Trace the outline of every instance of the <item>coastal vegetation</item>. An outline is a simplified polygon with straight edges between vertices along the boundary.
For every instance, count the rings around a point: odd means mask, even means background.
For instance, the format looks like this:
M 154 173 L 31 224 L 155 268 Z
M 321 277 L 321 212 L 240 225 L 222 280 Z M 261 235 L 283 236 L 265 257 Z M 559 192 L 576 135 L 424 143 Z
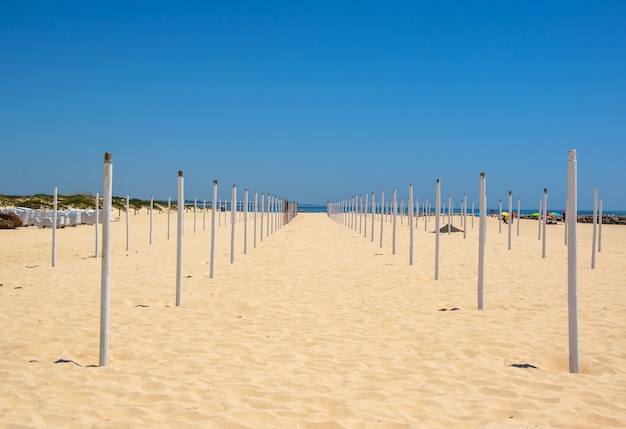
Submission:
M 0 195 L 0 207 L 22 207 L 34 209 L 48 210 L 53 208 L 53 195 L 43 194 L 34 194 L 26 196 Z M 87 194 L 72 194 L 70 195 L 57 195 L 57 206 L 59 210 L 80 209 L 93 209 L 95 206 L 95 195 Z M 135 210 L 139 210 L 150 207 L 150 201 L 132 198 L 129 201 L 129 207 Z M 126 198 L 113 196 L 112 201 L 112 207 L 121 210 L 125 210 Z M 153 201 L 154 209 L 159 211 L 167 209 L 168 201 L 157 201 Z M 102 208 L 102 196 L 99 199 L 99 208 Z M 173 205 L 174 210 L 176 205 Z

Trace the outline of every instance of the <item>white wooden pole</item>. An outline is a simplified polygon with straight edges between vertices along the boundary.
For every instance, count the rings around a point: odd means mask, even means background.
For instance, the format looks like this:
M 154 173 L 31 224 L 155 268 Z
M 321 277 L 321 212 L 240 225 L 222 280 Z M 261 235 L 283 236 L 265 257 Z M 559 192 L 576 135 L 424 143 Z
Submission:
M 578 335 L 578 314 L 577 291 L 577 182 L 577 163 L 575 150 L 570 150 L 568 154 L 568 190 L 566 220 L 568 227 L 568 303 L 569 371 L 571 373 L 579 373 L 580 369 L 579 358 Z
M 57 192 L 57 187 L 54 187 L 53 192 L 53 205 L 52 240 L 51 263 L 52 268 L 56 266 L 56 243 L 57 223 L 57 219 L 58 215 L 57 210 L 57 201 L 58 197 Z
M 547 241 L 546 236 L 547 214 L 547 188 L 544 188 L 543 205 L 543 227 L 542 225 L 543 230 L 542 235 L 543 235 L 542 240 L 542 258 L 546 258 L 546 247 Z
M 260 217 L 260 239 L 261 243 L 263 241 L 264 229 L 264 212 L 265 208 L 264 197 L 264 193 L 261 193 Z
M 396 188 L 393 188 L 393 192 L 392 194 L 393 198 L 392 203 L 393 203 L 392 207 L 393 215 L 393 222 L 392 243 L 392 254 L 395 255 L 396 253 L 396 240 L 398 208 L 397 195 Z
M 149 223 L 150 226 L 149 231 L 149 243 L 152 244 L 152 240 L 153 222 L 153 196 L 151 196 L 150 199 L 149 218 L 150 222 Z
M 384 190 L 382 190 L 381 193 L 380 209 L 381 215 L 380 236 L 380 248 L 384 247 L 383 246 L 383 237 L 384 215 Z
M 600 253 L 601 252 L 602 236 L 603 214 L 602 203 L 602 199 L 599 199 L 599 203 L 598 224 L 598 253 Z
M 413 213 L 413 185 L 409 183 L 408 207 L 407 205 L 408 211 L 408 222 L 410 234 L 409 255 L 409 264 L 413 266 L 413 260 L 414 256 L 413 254 L 414 244 Z
M 129 232 L 130 227 L 129 226 L 129 194 L 128 196 L 127 194 L 125 203 L 126 215 L 126 250 L 128 253 L 129 249 L 129 237 L 130 233 Z
M 197 211 L 197 198 L 194 198 L 193 218 L 194 220 L 194 229 L 193 227 L 194 234 L 196 233 L 196 229 Z
M 203 231 L 207 230 L 206 229 L 206 199 L 204 199 L 203 202 Z
M 512 223 L 514 218 L 513 214 L 512 199 L 512 191 L 509 191 L 508 198 L 508 214 L 509 212 L 508 221 L 508 250 L 511 250 L 512 244 Z
M 463 240 L 467 239 L 467 194 L 463 194 Z
M 440 189 L 440 181 L 438 178 L 436 181 L 436 196 L 435 219 L 435 232 L 436 236 L 435 243 L 435 280 L 438 280 L 439 276 L 439 264 L 440 242 L 440 206 L 441 202 Z
M 112 170 L 111 153 L 105 153 L 104 160 L 103 197 L 103 230 L 101 270 L 101 303 L 100 326 L 100 343 L 99 366 L 106 366 L 108 362 L 109 334 L 109 315 L 110 293 L 110 261 L 111 237 Z
M 95 252 L 95 257 L 98 258 L 99 254 L 99 200 L 99 193 L 96 193 L 95 204 L 95 243 L 96 247 Z
M 180 306 L 182 303 L 182 277 L 183 255 L 184 216 L 184 205 L 185 201 L 184 196 L 184 182 L 183 171 L 178 171 L 178 199 L 177 222 L 177 258 L 176 281 L 176 306 Z
M 376 209 L 375 198 L 375 194 L 373 191 L 371 194 L 371 240 L 372 244 L 374 242 L 375 222 Z
M 248 204 L 249 206 L 248 197 L 248 188 L 244 189 L 244 202 L 243 206 L 244 217 L 243 215 L 244 223 L 244 255 L 247 254 L 247 237 L 248 209 Z
M 593 269 L 595 269 L 596 243 L 597 243 L 597 228 L 598 220 L 597 212 L 598 204 L 598 189 L 594 188 L 593 212 L 593 227 L 592 244 L 591 267 Z
M 499 200 L 499 216 L 498 220 L 499 228 L 499 233 L 503 232 L 502 231 L 502 200 Z
M 218 205 L 217 196 L 217 187 L 218 183 L 217 180 L 213 180 L 212 199 L 212 214 L 211 237 L 210 265 L 210 279 L 214 278 L 215 259 L 216 235 L 217 212 L 217 203 Z
M 479 239 L 478 262 L 478 286 L 477 291 L 478 305 L 478 310 L 482 310 L 484 307 L 484 280 L 486 233 L 486 185 L 486 174 L 481 171 L 480 176 L 479 205 L 479 213 L 480 217 L 479 226 Z
M 230 260 L 231 264 L 235 262 L 235 246 L 236 224 L 236 216 L 237 212 L 236 199 L 236 186 L 234 183 L 232 187 L 231 208 L 230 206 L 231 212 L 231 255 Z

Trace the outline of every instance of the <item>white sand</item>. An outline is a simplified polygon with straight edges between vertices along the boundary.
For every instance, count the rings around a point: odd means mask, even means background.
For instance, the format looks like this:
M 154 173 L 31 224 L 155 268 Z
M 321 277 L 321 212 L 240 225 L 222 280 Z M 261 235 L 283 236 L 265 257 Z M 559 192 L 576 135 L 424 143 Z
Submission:
M 499 235 L 497 220 L 489 218 L 486 261 L 485 310 L 476 310 L 478 220 L 467 233 L 441 234 L 440 279 L 434 280 L 434 233 L 424 231 L 422 217 L 415 234 L 415 264 L 408 265 L 408 222 L 398 227 L 397 255 L 391 255 L 391 223 L 385 223 L 385 246 L 379 248 L 379 221 L 375 227 L 375 243 L 363 234 L 336 223 L 324 214 L 299 214 L 296 219 L 253 247 L 252 219 L 248 228 L 248 255 L 243 255 L 243 222 L 237 224 L 236 263 L 230 264 L 230 225 L 218 228 L 215 279 L 209 279 L 210 217 L 198 213 L 195 234 L 192 213 L 186 215 L 182 306 L 175 307 L 176 215 L 172 214 L 171 239 L 167 240 L 166 214 L 154 215 L 153 245 L 149 245 L 149 218 L 145 213 L 131 217 L 131 249 L 126 253 L 124 213 L 113 225 L 109 365 L 98 368 L 101 261 L 95 258 L 94 227 L 63 228 L 57 232 L 57 267 L 51 268 L 51 230 L 24 229 L 0 231 L 0 427 L 83 427 L 352 428 L 533 428 L 538 427 L 589 428 L 626 426 L 626 226 L 603 225 L 602 251 L 591 271 L 591 225 L 579 224 L 579 310 L 581 374 L 568 373 L 567 296 L 567 265 L 563 225 L 548 225 L 547 257 L 542 260 L 536 220 L 522 220 L 520 237 L 513 226 L 513 250 L 507 250 L 507 225 Z M 538 369 L 512 367 L 528 363 Z

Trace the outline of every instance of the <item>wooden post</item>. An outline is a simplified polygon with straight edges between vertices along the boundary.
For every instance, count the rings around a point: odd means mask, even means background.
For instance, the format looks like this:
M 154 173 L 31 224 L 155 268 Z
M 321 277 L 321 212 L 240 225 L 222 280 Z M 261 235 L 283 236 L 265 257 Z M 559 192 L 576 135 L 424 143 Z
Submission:
M 577 291 L 577 182 L 577 163 L 575 150 L 570 150 L 568 154 L 568 190 L 566 220 L 568 227 L 568 326 L 569 348 L 569 373 L 579 373 L 580 369 L 579 358 L 578 335 L 578 314 Z
M 109 329 L 110 280 L 110 261 L 111 239 L 111 215 L 112 193 L 112 165 L 110 153 L 105 153 L 104 160 L 103 199 L 103 232 L 101 270 L 101 302 L 100 325 L 100 343 L 99 366 L 106 366 L 108 363 Z
M 95 245 L 96 249 L 95 250 L 95 257 L 98 258 L 99 254 L 99 193 L 96 193 L 95 202 Z
M 214 278 L 215 253 L 216 241 L 216 224 L 218 220 L 217 217 L 217 187 L 218 183 L 217 180 L 213 180 L 212 199 L 212 214 L 211 237 L 210 265 L 210 279 Z
M 435 232 L 436 236 L 435 241 L 435 280 L 438 280 L 439 276 L 439 264 L 440 242 L 440 206 L 441 202 L 440 189 L 440 181 L 438 178 L 436 181 L 436 194 L 435 217 Z
M 381 199 L 380 206 L 381 216 L 380 237 L 380 248 L 384 247 L 383 246 L 383 235 L 384 215 L 384 190 L 382 190 L 381 193 Z
M 371 194 L 371 241 L 373 244 L 374 240 L 374 234 L 376 209 L 375 200 L 375 194 L 373 191 Z
M 392 192 L 393 198 L 392 203 L 393 203 L 392 207 L 393 215 L 393 221 L 392 242 L 392 254 L 395 255 L 396 253 L 396 240 L 397 220 L 398 210 L 397 195 L 396 190 L 397 189 L 393 188 L 393 194 Z
M 544 188 L 543 205 L 543 222 L 542 229 L 543 227 L 542 248 L 542 258 L 546 258 L 546 246 L 547 242 L 546 237 L 547 213 L 547 188 Z
M 182 275 L 183 253 L 184 218 L 184 205 L 185 201 L 184 196 L 184 184 L 183 171 L 178 171 L 178 201 L 177 224 L 177 258 L 176 281 L 176 306 L 180 306 L 182 303 Z
M 126 198 L 125 206 L 126 210 L 126 250 L 128 253 L 129 249 L 129 195 L 127 195 Z
M 244 200 L 243 209 L 244 217 L 243 215 L 244 223 L 244 255 L 247 254 L 247 233 L 248 211 L 248 204 L 249 206 L 248 197 L 248 188 L 244 189 Z
M 599 202 L 599 206 L 598 211 L 599 209 L 598 218 L 598 253 L 602 252 L 601 251 L 602 237 L 603 213 L 602 206 L 602 199 L 600 199 Z
M 481 171 L 480 176 L 479 205 L 480 218 L 479 225 L 479 239 L 478 262 L 478 288 L 477 292 L 478 302 L 478 310 L 482 310 L 484 307 L 484 272 L 485 258 L 486 224 L 486 174 Z
M 193 227 L 194 235 L 196 232 L 196 228 L 197 210 L 197 198 L 194 198 L 193 218 L 194 220 L 194 229 Z
M 413 185 L 409 183 L 408 207 L 408 222 L 410 234 L 409 260 L 409 264 L 413 266 L 413 262 L 414 254 L 413 256 L 414 240 L 413 217 Z
M 206 229 L 206 199 L 204 199 L 203 202 L 203 231 L 207 230 Z
M 464 239 L 466 239 L 467 231 L 467 196 L 468 195 L 464 194 L 463 203 L 463 217 L 464 235 Z
M 150 220 L 149 225 L 150 225 L 149 232 L 149 243 L 152 244 L 152 240 L 153 222 L 153 196 L 151 196 L 150 199 L 149 219 Z
M 502 226 L 502 200 L 500 200 L 499 203 L 499 216 L 498 220 L 499 228 L 499 233 L 501 233 L 502 229 L 501 224 Z
M 261 197 L 260 216 L 260 239 L 261 243 L 263 241 L 264 227 L 264 212 L 265 208 L 264 197 L 264 193 L 261 193 Z
M 237 185 L 233 184 L 232 188 L 231 207 L 230 205 L 231 215 L 231 255 L 230 259 L 231 265 L 235 260 L 235 246 L 236 224 L 236 215 L 237 211 L 236 202 L 236 186 Z

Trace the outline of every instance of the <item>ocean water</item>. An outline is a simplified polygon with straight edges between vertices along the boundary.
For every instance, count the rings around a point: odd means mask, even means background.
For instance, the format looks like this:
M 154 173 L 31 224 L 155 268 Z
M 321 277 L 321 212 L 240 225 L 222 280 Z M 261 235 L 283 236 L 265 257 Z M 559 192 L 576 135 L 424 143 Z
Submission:
M 324 204 L 316 204 L 298 203 L 298 212 L 305 213 L 327 213 L 327 206 Z M 604 215 L 626 216 L 626 211 L 621 211 L 603 210 Z M 533 209 L 520 209 L 521 215 L 529 215 L 539 211 L 535 208 Z M 222 201 L 220 207 L 224 210 L 230 210 L 230 201 Z M 588 210 L 579 210 L 578 215 L 592 215 L 594 211 Z M 562 213 L 564 209 L 556 208 L 549 208 L 548 213 L 553 212 Z M 499 208 L 490 208 L 487 213 L 494 214 L 499 214 Z M 461 209 L 455 207 L 452 212 L 455 214 L 462 214 Z M 184 201 L 186 206 L 193 206 L 194 204 L 193 200 Z M 243 203 L 238 201 L 238 210 L 243 210 Z M 198 208 L 202 208 L 203 202 L 198 201 L 197 204 Z M 209 201 L 206 202 L 206 207 L 210 209 L 211 205 Z M 479 215 L 479 212 L 475 206 L 474 215 Z M 250 203 L 249 211 L 253 211 L 252 203 Z M 469 208 L 467 214 L 471 216 L 471 208 Z M 398 209 L 398 213 L 402 213 L 400 206 Z M 431 213 L 434 213 L 434 208 L 431 208 Z M 517 213 L 517 208 L 514 208 L 514 213 Z M 503 207 L 503 211 L 507 211 L 507 209 Z M 407 213 L 406 207 L 403 213 Z M 443 212 L 447 215 L 447 210 Z

